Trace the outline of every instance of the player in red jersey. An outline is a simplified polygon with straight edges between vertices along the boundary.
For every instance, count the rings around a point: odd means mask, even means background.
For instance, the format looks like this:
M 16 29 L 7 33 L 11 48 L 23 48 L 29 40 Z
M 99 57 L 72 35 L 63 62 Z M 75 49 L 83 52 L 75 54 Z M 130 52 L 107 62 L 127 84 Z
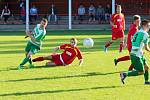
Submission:
M 75 38 L 71 38 L 70 40 L 70 44 L 66 44 L 60 45 L 61 46 L 57 47 L 54 49 L 54 53 L 51 55 L 46 56 L 38 57 L 32 60 L 34 62 L 48 60 L 50 60 L 50 62 L 48 62 L 47 61 L 46 66 L 64 66 L 68 65 L 72 63 L 76 57 L 78 58 L 79 62 L 79 67 L 83 62 L 83 60 L 82 55 L 80 51 L 76 46 L 77 44 L 77 40 Z M 56 54 L 57 49 L 58 50 L 64 50 L 63 53 L 59 54 Z
M 133 24 L 130 25 L 130 27 L 127 37 L 126 45 L 129 52 L 130 54 L 132 47 L 132 42 L 131 41 L 134 34 L 138 31 L 138 29 L 139 25 L 140 27 L 141 19 L 139 15 L 134 15 L 133 18 Z M 129 56 L 124 56 L 117 59 L 114 59 L 115 66 L 116 66 L 118 62 L 123 61 L 125 61 L 130 60 L 130 56 L 128 55 Z M 129 70 L 132 70 L 133 68 L 132 64 L 131 66 L 130 64 Z
M 125 21 L 124 14 L 121 13 L 122 9 L 121 10 L 121 5 L 117 5 L 116 12 L 116 13 L 112 15 L 110 22 L 110 24 L 112 27 L 112 37 L 111 41 L 106 42 L 105 46 L 104 47 L 104 51 L 107 52 L 107 48 L 114 42 L 114 40 L 120 39 L 120 47 L 119 52 L 122 52 L 124 44 L 124 35 L 125 25 Z

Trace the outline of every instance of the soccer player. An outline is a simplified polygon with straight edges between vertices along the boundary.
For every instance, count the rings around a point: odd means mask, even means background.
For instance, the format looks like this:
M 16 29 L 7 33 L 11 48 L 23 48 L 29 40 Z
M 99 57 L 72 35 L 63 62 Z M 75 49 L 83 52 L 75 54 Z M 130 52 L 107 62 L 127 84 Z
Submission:
M 135 76 L 141 75 L 144 74 L 145 82 L 145 84 L 149 84 L 150 86 L 150 82 L 148 81 L 149 77 L 149 73 L 148 71 L 149 67 L 147 66 L 143 66 L 148 64 L 146 64 L 146 60 L 143 56 L 143 52 L 142 50 L 144 47 L 146 51 L 150 52 L 150 49 L 148 45 L 149 40 L 149 36 L 147 32 L 149 31 L 150 27 L 150 21 L 148 20 L 143 20 L 141 24 L 142 24 L 142 28 L 137 32 L 135 34 L 133 37 L 132 43 L 132 47 L 130 55 L 131 63 L 134 67 L 134 70 L 129 71 L 125 72 L 121 72 L 120 75 L 122 83 L 124 84 L 124 81 L 126 77 Z
M 30 63 L 29 67 L 33 67 L 32 63 L 31 56 L 39 51 L 42 45 L 42 42 L 46 35 L 46 29 L 45 29 L 47 25 L 48 22 L 47 19 L 42 19 L 39 25 L 38 23 L 37 25 L 32 32 L 26 32 L 26 37 L 29 37 L 30 39 L 27 44 L 26 49 L 25 47 L 26 55 L 26 56 L 23 60 L 18 67 L 18 69 L 22 69 L 24 64 L 26 64 L 28 62 Z
M 124 44 L 124 35 L 125 25 L 125 21 L 124 14 L 121 13 L 122 9 L 121 10 L 121 5 L 117 5 L 116 12 L 116 13 L 112 15 L 110 22 L 110 24 L 112 27 L 112 37 L 111 41 L 106 42 L 105 46 L 104 47 L 104 51 L 107 52 L 107 48 L 114 42 L 114 40 L 120 39 L 120 47 L 119 52 L 122 52 Z
M 130 55 L 130 53 L 132 48 L 132 44 L 131 41 L 133 37 L 133 36 L 138 30 L 139 25 L 140 27 L 141 19 L 139 15 L 134 15 L 133 18 L 133 24 L 130 25 L 130 27 L 127 37 L 127 41 L 126 42 L 127 48 L 129 52 Z M 114 59 L 115 66 L 116 66 L 118 62 L 130 60 L 130 56 L 124 56 L 117 59 Z M 131 66 L 130 64 L 129 70 L 132 70 L 133 68 L 132 64 Z
M 32 60 L 34 62 L 48 60 L 50 60 L 50 62 L 48 62 L 47 61 L 46 66 L 64 66 L 68 65 L 72 63 L 76 57 L 78 58 L 79 62 L 79 67 L 83 62 L 82 56 L 80 50 L 76 47 L 77 43 L 77 40 L 75 38 L 71 38 L 70 40 L 70 44 L 66 44 L 60 45 L 61 46 L 55 48 L 54 51 L 55 52 L 51 55 L 40 57 L 38 57 Z M 63 53 L 59 54 L 56 54 L 57 49 L 58 50 L 63 50 Z

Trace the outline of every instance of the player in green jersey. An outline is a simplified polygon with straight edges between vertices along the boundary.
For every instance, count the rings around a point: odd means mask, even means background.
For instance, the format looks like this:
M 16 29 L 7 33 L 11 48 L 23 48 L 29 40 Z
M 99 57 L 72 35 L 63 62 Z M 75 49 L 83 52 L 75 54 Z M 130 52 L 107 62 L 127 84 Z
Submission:
M 148 81 L 149 77 L 149 73 L 148 70 L 149 68 L 146 63 L 146 59 L 144 58 L 142 49 L 145 48 L 146 51 L 150 52 L 150 49 L 148 45 L 149 39 L 148 30 L 149 32 L 150 26 L 150 21 L 148 20 L 143 20 L 141 24 L 142 24 L 142 28 L 133 36 L 132 45 L 132 49 L 130 55 L 131 62 L 134 67 L 134 70 L 125 72 L 121 72 L 120 75 L 122 83 L 124 84 L 124 81 L 127 76 L 129 77 L 132 76 L 136 76 L 144 74 L 145 81 L 145 85 L 146 84 L 150 85 L 150 82 Z M 147 66 L 144 66 L 145 65 Z
M 31 56 L 39 51 L 42 45 L 42 42 L 46 35 L 46 29 L 45 29 L 47 25 L 48 22 L 47 19 L 42 19 L 39 25 L 38 23 L 37 25 L 32 32 L 26 32 L 26 37 L 29 37 L 30 39 L 27 44 L 26 49 L 25 47 L 26 55 L 26 56 L 23 60 L 18 67 L 18 69 L 22 69 L 24 64 L 26 64 L 28 62 L 30 63 L 29 67 L 33 67 L 32 62 Z

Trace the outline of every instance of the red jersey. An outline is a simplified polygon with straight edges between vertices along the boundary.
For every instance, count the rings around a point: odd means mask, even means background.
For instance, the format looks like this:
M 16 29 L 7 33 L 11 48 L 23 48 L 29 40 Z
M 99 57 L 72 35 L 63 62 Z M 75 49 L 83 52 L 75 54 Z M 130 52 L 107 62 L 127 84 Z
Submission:
M 112 26 L 112 31 L 119 32 L 117 31 L 125 30 L 125 19 L 123 14 L 122 13 L 120 14 L 116 13 L 112 15 L 111 20 L 114 24 L 115 25 L 117 25 L 117 28 L 116 28 Z
M 134 24 L 131 24 L 130 27 L 127 38 L 127 44 L 128 48 L 130 46 L 132 46 L 132 42 L 131 41 L 132 36 L 138 31 L 138 27 Z
M 73 61 L 77 56 L 78 59 L 82 59 L 82 56 L 80 51 L 77 47 L 73 47 L 69 44 L 63 44 L 65 45 L 61 45 L 60 48 L 61 49 L 65 50 L 64 51 L 61 55 L 62 59 L 65 64 L 69 64 L 73 62 Z

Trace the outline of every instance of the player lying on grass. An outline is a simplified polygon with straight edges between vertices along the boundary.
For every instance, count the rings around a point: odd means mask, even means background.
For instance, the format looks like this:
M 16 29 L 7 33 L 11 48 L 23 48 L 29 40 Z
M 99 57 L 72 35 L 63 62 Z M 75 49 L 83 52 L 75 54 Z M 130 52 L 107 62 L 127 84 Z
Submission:
M 129 54 L 130 54 L 132 48 L 132 44 L 131 40 L 132 40 L 134 34 L 138 31 L 138 27 L 140 26 L 141 20 L 140 16 L 138 15 L 134 15 L 133 18 L 133 22 L 130 26 L 129 32 L 128 32 L 126 44 Z M 115 66 L 116 66 L 118 62 L 130 60 L 130 56 L 128 55 L 126 56 L 124 56 L 117 59 L 114 59 Z M 129 70 L 132 70 L 133 69 L 133 65 L 131 64 L 129 68 Z
M 31 39 L 29 40 L 25 49 L 26 53 L 26 56 L 23 60 L 18 67 L 18 69 L 20 69 L 24 67 L 22 66 L 28 62 L 30 63 L 30 65 L 29 67 L 33 67 L 32 63 L 31 56 L 39 51 L 42 45 L 42 42 L 45 37 L 46 33 L 46 29 L 45 29 L 47 25 L 48 22 L 47 19 L 42 19 L 39 25 L 38 23 L 37 25 L 32 32 L 26 32 L 26 35 L 28 35 L 24 38 L 28 37 Z
M 149 40 L 149 36 L 147 32 L 149 31 L 150 27 L 150 21 L 148 20 L 143 20 L 141 24 L 142 26 L 142 27 L 138 32 L 137 31 L 133 37 L 132 44 L 132 48 L 130 54 L 131 63 L 134 67 L 134 70 L 125 72 L 121 72 L 120 75 L 122 83 L 124 84 L 124 81 L 127 76 L 129 77 L 132 76 L 136 76 L 144 74 L 145 81 L 145 85 L 146 84 L 150 85 L 150 82 L 148 81 L 149 79 L 149 73 L 148 71 L 149 67 L 147 66 L 143 66 L 146 64 L 146 60 L 143 56 L 143 52 L 142 50 L 144 47 L 146 51 L 150 52 L 150 49 L 148 45 Z
M 112 27 L 112 37 L 111 41 L 106 42 L 104 47 L 104 51 L 107 52 L 107 49 L 115 40 L 120 39 L 120 45 L 119 52 L 122 52 L 124 44 L 124 36 L 125 24 L 125 20 L 124 16 L 121 12 L 122 8 L 121 10 L 121 5 L 117 5 L 116 12 L 116 13 L 112 15 L 110 23 Z
M 48 62 L 47 61 L 46 66 L 64 66 L 68 65 L 72 63 L 76 57 L 78 58 L 79 62 L 79 66 L 83 63 L 83 59 L 80 51 L 76 46 L 77 46 L 77 40 L 75 38 L 71 38 L 70 40 L 70 44 L 66 44 L 60 45 L 61 46 L 55 48 L 54 51 L 55 52 L 51 55 L 38 57 L 32 60 L 34 62 L 48 60 L 50 60 L 50 62 Z M 63 50 L 63 53 L 59 54 L 56 53 L 57 50 Z

